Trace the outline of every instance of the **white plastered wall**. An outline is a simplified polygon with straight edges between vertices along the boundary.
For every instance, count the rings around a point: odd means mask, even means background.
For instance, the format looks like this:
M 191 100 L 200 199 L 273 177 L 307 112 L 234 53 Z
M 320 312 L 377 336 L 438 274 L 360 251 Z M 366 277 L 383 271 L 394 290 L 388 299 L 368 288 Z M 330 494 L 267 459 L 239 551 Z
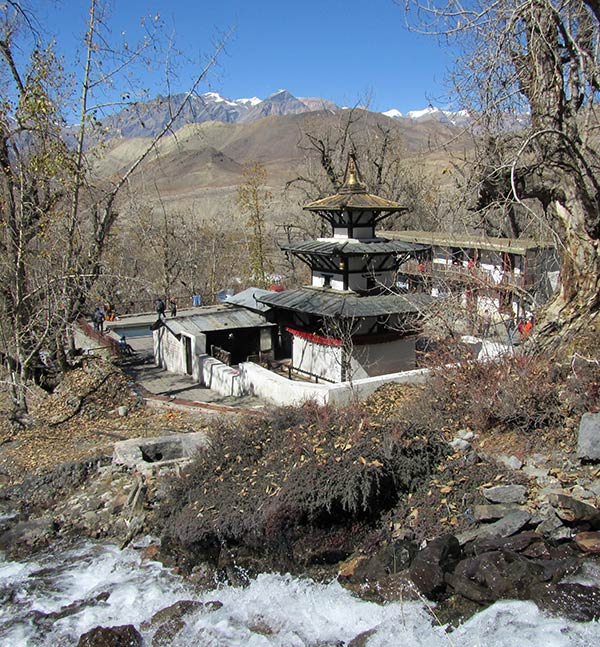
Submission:
M 178 374 L 186 374 L 186 355 L 184 338 L 185 334 L 178 337 L 164 326 L 153 332 L 153 346 L 154 350 L 155 364 L 171 372 Z M 205 353 L 206 338 L 204 334 L 200 334 L 196 336 L 190 336 L 192 357 L 192 376 L 194 380 L 201 381 L 199 356 Z
M 415 369 L 416 365 L 415 344 L 415 337 L 410 337 L 383 343 L 355 346 L 352 350 L 351 368 L 353 380 L 382 375 Z
M 333 346 L 315 343 L 294 335 L 293 342 L 293 350 L 292 361 L 293 367 L 314 376 L 324 377 L 329 380 L 337 382 L 341 380 L 342 362 L 342 350 L 341 346 Z

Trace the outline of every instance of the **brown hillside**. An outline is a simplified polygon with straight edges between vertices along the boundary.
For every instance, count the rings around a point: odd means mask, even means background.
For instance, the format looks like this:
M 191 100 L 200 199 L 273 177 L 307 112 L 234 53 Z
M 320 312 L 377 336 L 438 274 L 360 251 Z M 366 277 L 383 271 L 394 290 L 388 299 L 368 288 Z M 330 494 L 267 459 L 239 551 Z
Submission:
M 192 208 L 206 214 L 217 213 L 234 194 L 236 188 L 242 181 L 242 168 L 245 163 L 259 161 L 267 168 L 269 184 L 277 202 L 286 182 L 305 172 L 307 153 L 298 146 L 305 132 L 321 132 L 337 128 L 348 113 L 344 111 L 324 111 L 284 116 L 272 116 L 246 124 L 214 122 L 187 125 L 172 135 L 165 137 L 138 170 L 131 181 L 132 189 L 147 200 L 156 200 L 156 186 L 163 200 L 173 208 L 184 209 Z M 425 174 L 442 178 L 452 156 L 461 154 L 468 146 L 468 139 L 459 129 L 433 121 L 421 123 L 398 122 L 380 114 L 362 111 L 356 130 L 358 136 L 371 137 L 377 125 L 396 131 L 403 144 L 406 159 L 417 158 Z M 95 161 L 94 170 L 98 177 L 109 178 L 123 172 L 150 142 L 146 138 L 114 139 L 106 147 L 101 158 Z

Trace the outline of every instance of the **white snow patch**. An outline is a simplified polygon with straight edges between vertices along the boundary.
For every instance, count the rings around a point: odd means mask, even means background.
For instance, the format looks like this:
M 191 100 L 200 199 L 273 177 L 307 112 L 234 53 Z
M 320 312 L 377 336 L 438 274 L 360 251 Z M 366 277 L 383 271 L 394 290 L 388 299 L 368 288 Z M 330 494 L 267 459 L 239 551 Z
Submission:
M 391 109 L 389 110 L 382 113 L 382 114 L 389 117 L 394 118 L 399 118 L 403 116 L 403 115 L 399 110 L 395 109 Z
M 246 105 L 255 106 L 263 102 L 262 101 L 261 99 L 257 97 L 252 97 L 250 98 L 241 98 L 236 100 L 236 103 L 239 104 Z
M 228 99 L 223 98 L 219 93 L 213 92 L 207 92 L 202 95 L 202 97 L 207 99 L 215 103 L 225 103 L 228 105 L 236 105 L 236 103 Z
M 406 117 L 410 119 L 417 120 L 437 114 L 442 114 L 442 111 L 438 108 L 432 107 L 434 106 L 430 106 L 422 110 L 410 111 L 406 113 Z

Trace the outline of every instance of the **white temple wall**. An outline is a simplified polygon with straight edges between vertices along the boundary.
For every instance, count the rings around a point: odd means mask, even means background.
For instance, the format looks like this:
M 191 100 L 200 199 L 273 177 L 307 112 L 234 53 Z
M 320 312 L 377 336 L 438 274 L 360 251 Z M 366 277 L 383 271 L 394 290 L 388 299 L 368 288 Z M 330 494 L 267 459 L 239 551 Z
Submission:
M 300 370 L 315 376 L 324 377 L 332 381 L 341 381 L 342 361 L 342 347 L 315 343 L 294 335 L 293 342 L 293 348 L 292 363 L 293 367 Z
M 328 403 L 342 405 L 352 401 L 366 398 L 382 385 L 391 382 L 395 383 L 422 384 L 427 380 L 430 374 L 430 369 L 418 369 L 404 372 L 333 384 L 327 383 L 314 383 L 288 379 L 256 364 L 246 362 L 239 365 L 239 379 L 243 386 L 243 391 L 278 405 L 297 405 L 309 400 L 322 404 Z
M 230 396 L 241 397 L 247 393 L 244 383 L 240 378 L 240 374 L 238 370 L 231 367 L 208 355 L 202 355 L 198 357 L 199 369 L 199 382 L 208 388 L 217 392 L 225 396 Z
M 172 333 L 165 327 L 161 327 L 153 333 L 153 341 L 155 364 L 165 369 L 170 372 L 181 374 L 185 374 L 185 356 L 183 352 L 183 345 L 180 339 Z
M 185 348 L 186 340 L 188 338 L 191 345 L 192 369 L 191 375 L 197 381 L 201 381 L 201 370 L 199 357 L 206 351 L 206 337 L 203 333 L 196 336 L 187 336 L 182 334 L 178 337 L 170 331 L 168 327 L 164 326 L 153 332 L 153 345 L 155 364 L 171 372 L 178 374 L 187 374 L 186 350 Z
M 340 290 L 344 290 L 343 281 L 343 275 L 340 273 L 332 273 L 314 271 L 312 277 L 312 287 L 326 287 L 326 281 L 329 280 L 329 286 L 333 289 Z
M 415 337 L 399 339 L 389 342 L 375 344 L 355 346 L 352 351 L 351 367 L 353 380 L 411 370 L 416 368 Z

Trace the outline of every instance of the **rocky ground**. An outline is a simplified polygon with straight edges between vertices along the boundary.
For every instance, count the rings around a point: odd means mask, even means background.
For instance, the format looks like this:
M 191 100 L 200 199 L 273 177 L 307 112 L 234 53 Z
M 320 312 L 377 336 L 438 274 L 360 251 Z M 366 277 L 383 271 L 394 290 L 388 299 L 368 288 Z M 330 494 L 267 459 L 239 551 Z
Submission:
M 584 578 L 600 574 L 600 462 L 593 460 L 581 461 L 577 454 L 579 419 L 567 417 L 565 424 L 544 427 L 532 434 L 508 428 L 488 433 L 454 425 L 440 428 L 440 441 L 446 448 L 421 484 L 373 519 L 357 516 L 351 527 L 316 528 L 295 539 L 285 567 L 318 577 L 337 577 L 358 594 L 380 601 L 415 596 L 437 601 L 439 621 L 456 621 L 501 598 L 532 599 L 546 609 L 584 621 L 598 617 L 600 591 Z M 31 427 L 17 432 L 3 426 L 0 438 L 1 505 L 19 513 L 0 528 L 0 548 L 20 558 L 52 542 L 82 537 L 106 538 L 126 546 L 137 534 L 165 531 L 162 506 L 172 498 L 171 484 L 187 473 L 184 462 L 154 463 L 141 468 L 113 464 L 113 443 L 130 438 L 156 436 L 207 429 L 215 424 L 191 414 L 151 410 L 143 407 L 126 375 L 112 363 L 95 360 L 72 372 L 54 395 L 34 399 Z M 419 397 L 420 388 L 394 385 L 379 390 L 362 408 L 371 420 L 367 436 L 361 422 L 355 430 L 334 418 L 321 425 L 300 425 L 293 438 L 295 451 L 312 459 L 317 468 L 347 460 L 359 470 L 385 471 L 385 459 L 369 453 L 387 424 Z M 200 585 L 212 583 L 216 573 L 237 583 L 243 582 L 243 573 L 272 567 L 273 563 L 239 545 L 209 556 L 168 534 L 166 542 L 145 549 L 148 557 L 159 557 Z M 259 451 L 269 467 L 262 475 L 233 445 L 231 456 L 225 441 L 221 449 L 229 472 L 211 468 L 209 488 L 217 490 L 219 481 L 234 484 L 241 500 L 251 500 L 254 486 L 266 501 L 278 499 L 286 476 L 276 466 L 294 467 L 271 447 Z M 281 413 L 274 424 L 284 430 L 294 422 Z M 407 440 L 409 446 L 430 440 L 416 434 Z M 207 504 L 208 520 L 217 513 Z
M 117 365 L 99 358 L 92 358 L 67 375 L 56 391 L 52 396 L 33 386 L 30 398 L 32 425 L 16 431 L 9 423 L 7 394 L 0 391 L 0 484 L 8 486 L 17 484 L 27 477 L 46 472 L 61 465 L 111 455 L 114 443 L 131 438 L 162 435 L 169 432 L 196 430 L 204 426 L 199 416 L 174 410 L 162 411 L 145 407 L 134 391 L 132 381 Z

